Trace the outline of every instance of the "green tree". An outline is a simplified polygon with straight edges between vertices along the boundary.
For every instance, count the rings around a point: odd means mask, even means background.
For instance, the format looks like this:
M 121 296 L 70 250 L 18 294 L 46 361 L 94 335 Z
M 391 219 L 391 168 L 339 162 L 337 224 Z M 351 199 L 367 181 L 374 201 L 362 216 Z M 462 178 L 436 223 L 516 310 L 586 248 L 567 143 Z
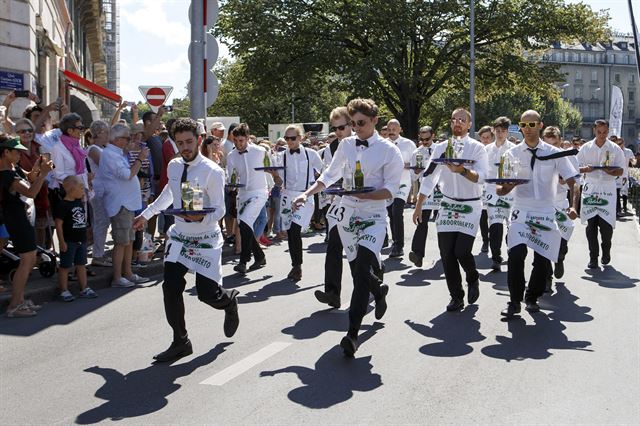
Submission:
M 427 1 L 339 0 L 222 0 L 216 35 L 229 46 L 232 54 L 241 60 L 245 70 L 251 70 L 252 83 L 263 96 L 275 92 L 279 98 L 288 98 L 292 92 L 297 95 L 313 82 L 322 82 L 326 75 L 336 75 L 349 84 L 350 95 L 369 96 L 382 101 L 392 115 L 400 120 L 407 136 L 416 137 L 423 106 L 445 101 L 441 107 L 449 106 L 446 100 L 459 99 L 462 106 L 467 104 L 469 86 L 468 75 L 470 51 L 468 1 L 456 0 Z M 565 4 L 563 0 L 476 0 L 476 67 L 478 88 L 509 87 L 516 85 L 526 88 L 550 87 L 562 78 L 554 67 L 540 66 L 538 59 L 541 51 L 553 42 L 570 40 L 595 41 L 606 36 L 607 15 L 594 12 L 585 4 Z

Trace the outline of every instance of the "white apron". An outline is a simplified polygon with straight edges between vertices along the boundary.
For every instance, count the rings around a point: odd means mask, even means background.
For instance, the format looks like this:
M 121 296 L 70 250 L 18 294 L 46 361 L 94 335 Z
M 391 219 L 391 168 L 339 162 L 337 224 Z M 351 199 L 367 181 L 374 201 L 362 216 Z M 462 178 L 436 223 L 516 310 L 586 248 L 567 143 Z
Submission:
M 404 170 L 401 179 L 399 188 L 394 197 L 395 198 L 401 199 L 405 201 L 407 200 L 411 191 L 411 180 L 408 170 Z
M 468 201 L 455 201 L 444 196 L 440 204 L 440 211 L 436 222 L 437 232 L 460 232 L 475 237 L 478 229 L 482 210 L 482 203 L 480 200 Z
M 237 197 L 237 212 L 238 220 L 244 222 L 252 228 L 267 200 L 267 194 L 262 190 L 248 192 L 240 191 Z
M 570 239 L 574 229 L 574 223 L 572 219 L 566 214 L 565 210 L 556 208 L 556 212 L 555 216 L 557 225 L 561 235 L 561 238 L 567 241 Z
M 221 262 L 223 239 L 219 228 L 206 232 L 193 235 L 182 233 L 177 231 L 175 225 L 172 225 L 168 232 L 169 240 L 166 245 L 164 262 L 174 262 L 182 264 L 190 270 L 198 274 L 205 276 L 222 285 Z
M 338 224 L 338 220 L 334 214 L 336 210 L 340 207 L 341 199 L 343 197 L 335 195 L 333 198 L 326 215 L 327 222 L 329 231 Z
M 330 214 L 337 223 L 339 233 L 348 262 L 354 261 L 357 256 L 357 251 L 359 246 L 365 247 L 375 254 L 379 263 L 381 262 L 380 253 L 386 232 L 386 224 L 387 212 L 385 206 L 383 205 L 376 209 L 372 209 L 370 204 L 364 208 L 360 207 L 361 203 L 350 197 L 341 197 L 339 206 Z
M 507 238 L 508 250 L 523 243 L 540 255 L 548 259 L 553 263 L 557 262 L 560 247 L 561 235 L 556 222 L 555 208 L 552 212 L 536 212 L 514 209 L 511 214 Z
M 491 184 L 486 186 L 486 190 L 484 198 L 486 201 L 489 225 L 508 223 L 510 214 L 510 210 L 513 203 L 513 197 L 505 196 L 497 196 L 495 185 Z
M 292 203 L 294 199 L 303 193 L 303 191 L 297 191 L 283 190 L 281 195 L 280 206 L 280 215 L 282 223 L 282 230 L 289 230 L 292 223 L 296 223 L 304 230 L 308 227 L 315 208 L 315 202 L 313 197 L 308 197 L 307 202 L 303 205 L 299 206 L 294 212 L 292 208 Z
M 439 189 L 439 186 L 436 185 L 433 192 L 426 198 L 422 206 L 422 210 L 432 210 L 436 211 L 440 209 L 441 199 L 442 201 L 443 196 Z
M 617 194 L 614 186 L 610 185 L 602 185 L 597 183 L 589 182 L 583 185 L 581 201 L 581 209 L 580 214 L 582 223 L 586 224 L 589 219 L 598 215 L 605 220 L 615 229 L 616 221 L 616 200 Z

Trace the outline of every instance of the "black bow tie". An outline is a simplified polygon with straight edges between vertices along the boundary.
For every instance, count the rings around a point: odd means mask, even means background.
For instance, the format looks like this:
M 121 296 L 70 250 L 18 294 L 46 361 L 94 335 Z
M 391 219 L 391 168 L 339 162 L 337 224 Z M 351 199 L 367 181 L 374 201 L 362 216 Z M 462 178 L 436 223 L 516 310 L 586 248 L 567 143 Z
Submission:
M 245 151 L 238 151 L 240 155 L 245 154 L 249 151 L 247 150 L 243 150 Z
M 367 140 L 364 140 L 356 139 L 356 147 L 362 145 L 366 147 L 370 146 L 369 145 Z
M 293 155 L 295 153 L 300 154 L 300 150 L 299 148 L 297 149 L 290 149 L 290 154 Z

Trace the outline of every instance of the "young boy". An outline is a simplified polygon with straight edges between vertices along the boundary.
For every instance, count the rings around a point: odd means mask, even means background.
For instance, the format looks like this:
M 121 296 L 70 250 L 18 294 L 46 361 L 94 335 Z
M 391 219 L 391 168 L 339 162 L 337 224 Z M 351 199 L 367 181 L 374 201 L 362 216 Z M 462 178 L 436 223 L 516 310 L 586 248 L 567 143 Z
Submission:
M 60 261 L 58 275 L 58 280 L 62 299 L 66 302 L 72 302 L 75 298 L 68 289 L 68 273 L 70 268 L 75 265 L 78 279 L 81 289 L 79 296 L 83 298 L 97 298 L 97 293 L 87 286 L 87 274 L 85 266 L 87 262 L 87 213 L 82 198 L 84 194 L 84 188 L 82 180 L 77 176 L 73 175 L 64 179 L 63 184 L 66 196 L 58 205 L 54 214 L 56 230 L 60 247 Z

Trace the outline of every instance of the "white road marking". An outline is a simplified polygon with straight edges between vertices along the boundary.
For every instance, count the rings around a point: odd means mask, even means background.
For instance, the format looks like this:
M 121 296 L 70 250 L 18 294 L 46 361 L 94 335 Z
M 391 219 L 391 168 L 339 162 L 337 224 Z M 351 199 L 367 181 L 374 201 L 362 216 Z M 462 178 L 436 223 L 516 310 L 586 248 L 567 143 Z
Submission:
M 281 351 L 293 344 L 289 342 L 274 342 L 241 360 L 201 382 L 200 384 L 216 386 L 221 386 L 242 374 L 271 357 Z

